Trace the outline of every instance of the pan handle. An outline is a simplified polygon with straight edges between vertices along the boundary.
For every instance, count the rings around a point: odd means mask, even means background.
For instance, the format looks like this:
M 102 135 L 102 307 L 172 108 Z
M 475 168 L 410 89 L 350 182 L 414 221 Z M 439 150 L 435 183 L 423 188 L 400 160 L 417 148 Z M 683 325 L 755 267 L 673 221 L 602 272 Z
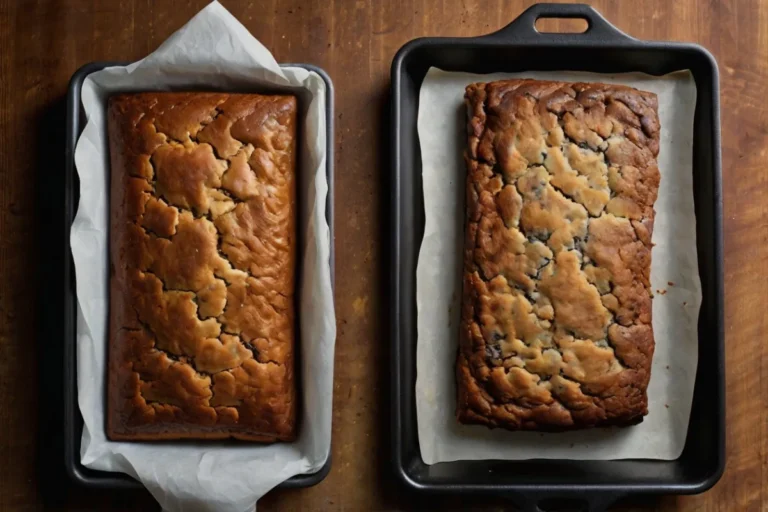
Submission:
M 632 37 L 622 32 L 603 17 L 599 12 L 588 5 L 582 4 L 566 4 L 540 3 L 532 6 L 526 10 L 508 25 L 493 33 L 483 37 L 510 43 L 519 42 L 561 43 L 566 42 L 572 43 L 579 42 L 596 44 L 603 43 L 613 44 L 624 41 L 634 41 Z M 570 18 L 583 19 L 587 21 L 588 27 L 584 33 L 541 33 L 534 27 L 539 18 Z
M 526 492 L 516 493 L 513 500 L 521 512 L 560 512 L 564 510 L 576 510 L 586 512 L 604 512 L 625 494 L 605 491 L 597 494 L 582 490 L 571 490 L 573 491 L 533 492 Z

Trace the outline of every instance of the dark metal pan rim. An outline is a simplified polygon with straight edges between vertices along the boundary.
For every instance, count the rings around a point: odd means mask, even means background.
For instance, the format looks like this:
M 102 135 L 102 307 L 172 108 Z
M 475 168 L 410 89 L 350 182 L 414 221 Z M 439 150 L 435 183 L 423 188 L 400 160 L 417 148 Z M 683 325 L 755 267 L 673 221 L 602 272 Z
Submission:
M 619 31 L 590 6 L 575 4 L 536 4 L 499 31 L 479 37 L 419 38 L 406 43 L 395 55 L 391 67 L 391 135 L 392 167 L 390 251 L 390 298 L 392 345 L 391 353 L 392 435 L 393 464 L 396 477 L 402 485 L 421 492 L 503 495 L 527 511 L 536 511 L 541 500 L 555 498 L 575 499 L 590 510 L 602 510 L 621 497 L 634 494 L 698 494 L 712 487 L 723 474 L 725 463 L 725 380 L 722 251 L 723 247 L 718 65 L 711 53 L 697 44 L 641 41 Z M 476 73 L 567 70 L 607 73 L 638 71 L 658 76 L 674 71 L 690 69 L 698 89 L 694 126 L 694 190 L 697 225 L 697 249 L 703 296 L 699 319 L 699 363 L 686 445 L 679 459 L 671 461 L 637 460 L 591 461 L 543 459 L 516 461 L 455 461 L 427 466 L 420 458 L 415 416 L 415 301 L 413 295 L 417 257 L 423 223 L 423 193 L 420 177 L 420 152 L 415 126 L 419 88 L 429 67 Z M 536 32 L 535 21 L 542 17 L 587 19 L 588 29 L 582 34 L 553 34 Z M 533 62 L 532 52 L 541 60 Z
M 65 241 L 64 274 L 65 278 L 64 319 L 64 367 L 64 393 L 65 397 L 64 416 L 64 460 L 66 473 L 74 482 L 87 487 L 114 489 L 139 489 L 143 486 L 130 476 L 122 473 L 93 470 L 82 465 L 80 461 L 80 452 L 82 429 L 82 419 L 77 399 L 75 330 L 76 309 L 74 291 L 74 270 L 70 247 L 70 228 L 76 212 L 78 190 L 74 187 L 74 152 L 77 140 L 84 126 L 80 98 L 82 84 L 85 78 L 92 73 L 111 66 L 126 66 L 128 62 L 91 62 L 80 67 L 73 75 L 70 81 L 67 94 L 67 126 L 65 160 L 65 206 L 64 219 Z M 331 282 L 333 287 L 334 278 L 334 246 L 333 242 L 334 218 L 333 200 L 334 196 L 334 137 L 334 89 L 332 80 L 323 69 L 310 64 L 286 63 L 280 67 L 299 67 L 317 73 L 326 84 L 326 128 L 329 135 L 327 140 L 326 171 L 328 182 L 328 190 L 326 200 L 326 218 L 328 222 L 331 244 L 330 248 Z M 297 475 L 280 484 L 278 488 L 301 488 L 316 485 L 326 477 L 330 471 L 332 462 L 330 453 L 325 463 L 317 472 Z

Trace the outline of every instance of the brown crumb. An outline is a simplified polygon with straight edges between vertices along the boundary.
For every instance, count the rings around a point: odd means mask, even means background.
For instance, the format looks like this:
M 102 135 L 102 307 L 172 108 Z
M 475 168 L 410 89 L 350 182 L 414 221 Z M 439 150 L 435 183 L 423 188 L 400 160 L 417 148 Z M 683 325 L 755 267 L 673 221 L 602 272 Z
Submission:
M 667 365 L 666 367 L 667 371 L 669 369 L 669 365 Z
M 460 398 L 456 414 L 461 423 L 481 422 L 511 430 L 543 429 L 548 430 L 634 423 L 647 413 L 646 392 L 652 346 L 649 315 L 649 252 L 638 239 L 648 245 L 658 178 L 654 153 L 658 138 L 656 106 L 643 93 L 606 85 L 511 80 L 471 85 L 464 92 L 469 114 L 466 194 L 468 198 L 463 230 L 473 235 L 466 240 L 462 275 L 465 284 L 455 316 L 462 312 L 460 331 L 471 334 L 469 344 L 462 341 L 455 364 Z M 588 109 L 595 115 L 585 123 L 601 126 L 604 121 L 631 138 L 636 128 L 635 144 L 613 149 L 632 152 L 618 156 L 638 167 L 634 172 L 617 177 L 628 195 L 617 208 L 633 219 L 617 217 L 621 212 L 579 200 L 552 179 L 551 187 L 543 166 L 519 180 L 516 187 L 504 187 L 504 174 L 516 174 L 520 150 L 532 162 L 553 157 L 547 142 L 560 136 L 561 126 L 550 122 L 553 98 L 567 98 L 556 107 L 568 133 L 572 131 L 567 119 Z M 544 404 L 525 387 L 542 379 L 532 365 L 517 369 L 524 356 L 547 358 L 546 347 L 531 348 L 531 354 L 501 354 L 501 348 L 524 336 L 527 326 L 515 321 L 518 315 L 542 333 L 541 337 L 567 338 L 589 343 L 594 353 L 568 354 L 571 349 L 562 348 L 563 382 L 550 383 L 553 391 Z M 578 148 L 567 142 L 585 166 L 594 158 L 604 160 L 600 149 L 583 142 Z M 613 97 L 635 108 L 642 107 L 642 123 L 637 122 L 624 104 L 619 116 L 613 112 Z M 547 198 L 542 186 L 567 203 L 572 199 L 578 211 Z M 578 399 L 573 393 L 587 399 L 588 408 L 568 413 Z M 609 342 L 601 343 L 607 328 L 617 348 L 614 354 Z M 596 376 L 568 380 L 578 373 L 591 373 L 594 365 Z M 499 180 L 487 167 L 496 161 Z M 524 258 L 506 253 L 514 245 Z M 509 278 L 499 281 L 492 276 L 501 273 Z M 591 407 L 594 393 L 601 407 Z M 607 374 L 600 366 L 618 367 Z M 588 229 L 577 218 L 590 219 Z M 578 223 L 564 232 L 558 227 Z M 519 221 L 505 222 L 518 215 L 523 210 Z M 519 130 L 521 124 L 538 128 Z M 539 272 L 540 262 L 550 263 Z M 610 296 L 610 284 L 618 285 Z M 576 251 L 559 250 L 568 245 Z M 516 382 L 505 382 L 506 374 Z M 531 149 L 527 153 L 515 145 Z M 597 353 L 605 345 L 609 351 Z M 601 361 L 586 361 L 593 356 Z
M 662 289 L 660 290 L 656 290 L 656 292 L 660 295 L 664 295 L 668 292 L 667 291 L 666 289 Z
M 112 147 L 129 152 L 113 166 L 111 217 L 118 228 L 109 234 L 119 248 L 112 251 L 112 296 L 120 299 L 112 302 L 109 379 L 120 384 L 107 392 L 107 437 L 113 440 L 203 438 L 233 435 L 264 442 L 295 438 L 293 339 L 294 259 L 293 206 L 292 157 L 297 104 L 294 96 L 231 95 L 219 93 L 149 92 L 110 97 L 108 131 Z M 249 164 L 244 159 L 237 173 L 258 169 L 258 178 L 233 176 L 237 161 L 234 154 L 215 154 L 199 126 L 200 141 L 189 141 L 182 152 L 171 139 L 157 140 L 158 129 L 178 138 L 181 128 L 208 121 L 207 133 L 213 143 L 264 140 L 269 147 L 260 148 Z M 240 260 L 252 269 L 255 264 L 269 276 L 255 288 L 243 280 L 233 284 L 214 277 L 214 269 L 241 267 Z M 214 211 L 210 196 L 220 205 L 244 201 L 227 223 L 200 225 L 198 213 Z M 144 335 L 121 333 L 135 325 L 151 326 L 158 333 L 176 334 L 175 342 L 155 349 Z M 245 204 L 246 189 L 264 184 L 271 198 Z M 154 165 L 157 187 L 134 183 Z M 226 120 L 237 129 L 214 121 L 225 103 L 238 106 L 225 112 Z M 223 246 L 223 241 L 249 248 L 247 259 Z M 235 326 L 234 336 L 212 326 L 203 328 L 200 322 Z M 241 329 L 259 334 L 251 344 L 235 335 Z M 170 300 L 161 288 L 185 289 L 183 301 L 177 294 Z M 146 258 L 151 258 L 155 275 L 144 274 Z M 167 242 L 159 252 L 153 240 Z M 279 294 L 280 309 L 270 307 Z M 258 372 L 242 363 L 258 363 Z M 213 396 L 227 407 L 214 407 Z M 269 313 L 258 319 L 265 304 Z M 219 377 L 229 377 L 222 389 Z M 268 220 L 252 216 L 267 213 Z M 225 177 L 220 165 L 230 168 Z
M 667 408 L 668 410 L 669 406 L 668 404 L 667 404 L 665 404 L 665 408 Z
M 668 281 L 668 285 L 670 286 L 674 286 L 675 285 L 674 282 L 670 281 Z
M 687 304 L 687 302 L 685 301 L 681 304 L 684 306 L 688 305 Z

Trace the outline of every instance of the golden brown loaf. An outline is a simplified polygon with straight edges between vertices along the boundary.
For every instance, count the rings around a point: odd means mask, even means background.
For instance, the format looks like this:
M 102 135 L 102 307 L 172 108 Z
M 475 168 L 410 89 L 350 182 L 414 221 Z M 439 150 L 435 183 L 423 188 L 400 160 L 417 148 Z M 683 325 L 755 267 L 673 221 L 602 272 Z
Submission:
M 259 441 L 290 440 L 295 437 L 294 338 L 294 283 L 296 242 L 295 183 L 296 99 L 292 96 L 241 95 L 216 93 L 151 93 L 117 95 L 110 99 L 108 124 L 111 159 L 111 227 L 110 336 L 107 433 L 112 440 L 145 440 L 195 438 L 235 438 Z
M 647 393 L 654 343 L 651 321 L 650 269 L 654 208 L 660 178 L 656 160 L 660 141 L 656 95 L 623 86 L 526 80 L 508 80 L 467 86 L 466 99 L 469 110 L 467 164 L 467 213 L 460 348 L 457 363 L 458 395 L 457 416 L 460 421 L 516 430 L 558 430 L 638 423 L 647 412 Z

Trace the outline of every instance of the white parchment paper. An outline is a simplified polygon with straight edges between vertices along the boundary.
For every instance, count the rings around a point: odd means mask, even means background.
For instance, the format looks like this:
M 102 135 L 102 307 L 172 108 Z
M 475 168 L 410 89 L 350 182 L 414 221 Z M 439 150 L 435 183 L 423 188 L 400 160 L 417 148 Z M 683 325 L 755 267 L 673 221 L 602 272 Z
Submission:
M 431 68 L 420 89 L 418 127 L 421 149 L 425 215 L 425 230 L 417 266 L 417 300 L 418 322 L 416 399 L 419 441 L 423 460 L 428 464 L 457 460 L 555 458 L 574 459 L 621 459 L 625 458 L 676 459 L 682 451 L 686 437 L 698 357 L 697 321 L 702 297 L 696 251 L 692 174 L 693 121 L 696 96 L 695 84 L 689 71 L 658 77 L 642 74 L 608 75 L 578 72 L 535 72 L 483 75 L 449 72 Z M 463 254 L 465 170 L 463 151 L 466 145 L 466 110 L 463 100 L 465 86 L 473 82 L 498 80 L 505 78 L 527 78 L 570 81 L 595 81 L 624 84 L 658 94 L 661 137 L 658 161 L 661 177 L 653 236 L 651 282 L 655 295 L 652 312 L 656 346 L 649 389 L 649 414 L 641 424 L 627 428 L 610 428 L 561 433 L 511 432 L 457 424 L 455 417 L 455 386 L 454 367 L 457 350 L 462 286 L 461 271 Z
M 71 240 L 76 272 L 78 305 L 77 340 L 78 399 L 84 422 L 81 452 L 82 463 L 92 469 L 126 472 L 141 481 L 167 511 L 252 511 L 258 498 L 275 486 L 293 475 L 317 471 L 325 462 L 330 450 L 332 402 L 333 355 L 336 333 L 329 260 L 330 240 L 325 213 L 328 185 L 326 177 L 326 85 L 319 75 L 301 68 L 280 68 L 268 50 L 216 1 L 206 7 L 147 58 L 125 67 L 112 67 L 89 75 L 83 83 L 82 100 L 88 122 L 76 146 L 75 161 L 80 180 L 81 194 L 77 216 L 72 227 Z M 300 254 L 303 270 L 299 282 L 302 408 L 299 439 L 294 443 L 265 445 L 242 443 L 133 443 L 109 442 L 105 437 L 105 367 L 107 354 L 108 286 L 109 167 L 106 125 L 106 100 L 113 92 L 133 90 L 218 90 L 234 92 L 289 91 L 299 96 L 301 137 L 298 180 L 303 247 Z

